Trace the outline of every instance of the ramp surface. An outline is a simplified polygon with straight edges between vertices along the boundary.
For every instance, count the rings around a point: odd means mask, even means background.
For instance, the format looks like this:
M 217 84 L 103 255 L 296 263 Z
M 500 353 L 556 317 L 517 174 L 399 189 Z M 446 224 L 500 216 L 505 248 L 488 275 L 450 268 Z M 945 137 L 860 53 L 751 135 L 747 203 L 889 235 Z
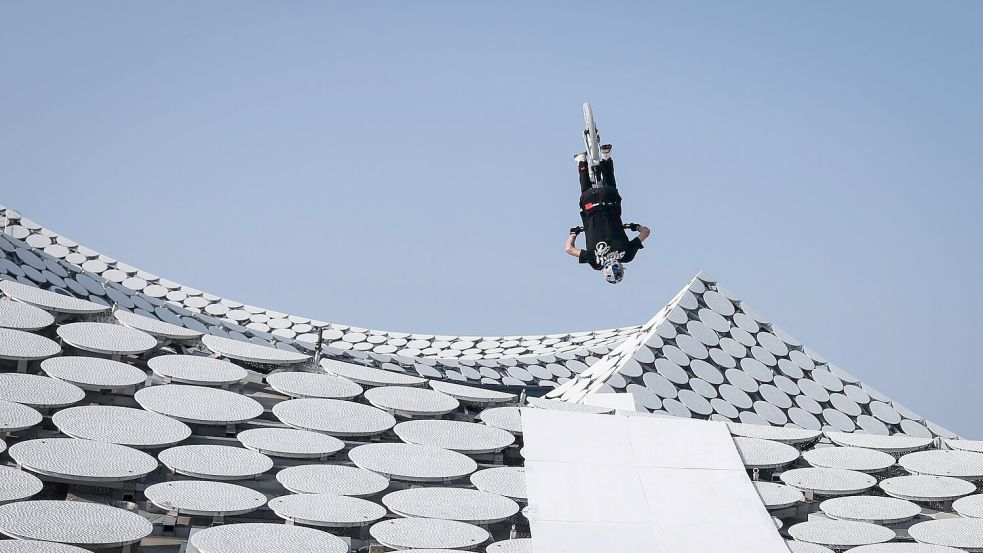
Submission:
M 572 553 L 604 551 L 648 551 L 658 553 L 704 553 L 714 551 L 733 553 L 785 553 L 789 551 L 749 479 L 725 424 L 695 420 L 584 414 L 524 408 L 522 412 L 529 513 L 535 553 Z

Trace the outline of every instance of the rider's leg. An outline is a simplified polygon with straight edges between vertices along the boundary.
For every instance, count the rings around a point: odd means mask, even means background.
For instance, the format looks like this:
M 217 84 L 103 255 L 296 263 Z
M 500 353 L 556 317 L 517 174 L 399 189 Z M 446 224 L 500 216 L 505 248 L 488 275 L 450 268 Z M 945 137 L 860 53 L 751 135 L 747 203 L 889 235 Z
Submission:
M 614 161 L 610 157 L 607 159 L 601 159 L 599 166 L 603 181 L 604 186 L 617 187 L 614 172 Z
M 592 187 L 588 166 L 586 160 L 586 154 L 578 154 L 574 157 L 578 164 L 579 180 L 582 193 Z

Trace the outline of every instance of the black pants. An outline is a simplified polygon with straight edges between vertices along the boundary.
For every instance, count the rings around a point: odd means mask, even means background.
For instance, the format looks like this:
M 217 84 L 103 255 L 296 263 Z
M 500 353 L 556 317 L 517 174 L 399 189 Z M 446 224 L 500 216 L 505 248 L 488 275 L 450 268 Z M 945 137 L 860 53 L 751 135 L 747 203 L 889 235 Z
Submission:
M 614 174 L 613 159 L 600 160 L 599 168 L 602 178 L 601 186 L 607 186 L 616 187 L 616 182 Z M 586 162 L 578 163 L 580 185 L 582 193 L 593 186 L 590 178 L 590 174 L 588 166 Z

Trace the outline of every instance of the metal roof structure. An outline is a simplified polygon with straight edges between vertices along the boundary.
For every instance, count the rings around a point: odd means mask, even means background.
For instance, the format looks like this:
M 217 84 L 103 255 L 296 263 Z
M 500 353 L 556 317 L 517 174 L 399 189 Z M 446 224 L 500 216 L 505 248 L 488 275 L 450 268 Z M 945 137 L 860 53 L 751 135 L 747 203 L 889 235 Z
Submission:
M 547 409 L 591 417 L 651 416 L 725 422 L 738 458 L 790 551 L 982 551 L 983 448 L 899 404 L 804 345 L 705 274 L 698 274 L 645 324 L 605 330 L 534 336 L 439 336 L 358 328 L 255 307 L 182 285 L 97 253 L 0 206 L 0 532 L 0 551 L 118 551 L 191 552 L 411 550 L 539 551 L 527 517 L 538 501 L 526 490 L 522 409 Z M 685 439 L 667 439 L 659 448 L 686 448 Z M 612 407 L 611 394 L 635 408 Z

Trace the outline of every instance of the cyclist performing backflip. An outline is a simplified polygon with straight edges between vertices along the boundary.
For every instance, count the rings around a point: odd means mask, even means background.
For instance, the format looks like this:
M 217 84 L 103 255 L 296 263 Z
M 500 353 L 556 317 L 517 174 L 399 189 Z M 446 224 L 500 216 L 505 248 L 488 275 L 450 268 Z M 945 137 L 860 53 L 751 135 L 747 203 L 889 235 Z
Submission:
M 566 253 L 578 258 L 579 263 L 588 264 L 594 269 L 601 271 L 606 281 L 615 285 L 624 278 L 625 271 L 624 264 L 633 260 L 636 254 L 650 234 L 648 227 L 637 224 L 622 224 L 621 198 L 616 185 L 610 144 L 601 146 L 589 104 L 584 103 L 586 152 L 576 154 L 574 158 L 578 165 L 581 194 L 579 202 L 583 226 L 571 228 L 565 247 Z M 581 231 L 586 235 L 586 249 L 579 249 L 573 244 Z M 638 232 L 638 236 L 629 240 L 625 229 Z

